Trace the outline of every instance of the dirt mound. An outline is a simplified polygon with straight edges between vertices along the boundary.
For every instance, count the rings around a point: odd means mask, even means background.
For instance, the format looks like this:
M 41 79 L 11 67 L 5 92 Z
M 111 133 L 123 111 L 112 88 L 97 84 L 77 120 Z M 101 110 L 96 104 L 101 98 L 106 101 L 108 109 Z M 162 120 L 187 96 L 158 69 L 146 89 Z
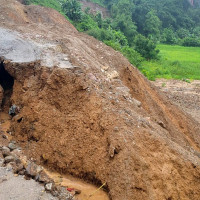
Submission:
M 0 23 L 1 27 L 17 31 L 18 37 L 40 46 L 45 47 L 45 51 L 57 56 L 61 59 L 68 60 L 73 67 L 63 68 L 57 66 L 49 67 L 42 62 L 38 61 L 26 63 L 15 63 L 4 59 L 3 66 L 14 79 L 13 92 L 9 103 L 20 107 L 20 112 L 11 120 L 11 131 L 21 144 L 29 156 L 49 167 L 64 173 L 69 173 L 99 185 L 107 182 L 107 190 L 112 200 L 155 199 L 179 199 L 198 200 L 200 195 L 200 125 L 195 120 L 178 108 L 155 88 L 150 82 L 119 53 L 91 37 L 77 32 L 66 20 L 54 23 L 54 16 L 63 19 L 57 12 L 36 6 L 23 6 L 17 2 L 0 0 L 0 17 L 4 19 Z M 31 14 L 37 10 L 37 17 L 43 19 L 38 25 L 38 20 L 32 19 Z M 12 20 L 16 12 L 22 13 L 23 19 L 16 18 L 15 24 Z M 26 10 L 29 10 L 29 23 L 23 23 L 27 17 Z M 4 12 L 9 14 L 4 17 Z M 13 8 L 17 9 L 14 13 Z M 55 44 L 51 46 L 46 44 Z

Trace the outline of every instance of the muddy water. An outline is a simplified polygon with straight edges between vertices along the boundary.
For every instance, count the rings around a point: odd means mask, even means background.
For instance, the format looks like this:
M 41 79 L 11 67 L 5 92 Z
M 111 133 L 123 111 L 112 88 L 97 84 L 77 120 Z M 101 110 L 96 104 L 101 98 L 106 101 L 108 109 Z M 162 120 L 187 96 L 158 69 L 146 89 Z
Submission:
M 67 188 L 74 188 L 80 190 L 81 190 L 81 194 L 77 195 L 76 195 L 79 200 L 109 200 L 109 198 L 106 192 L 105 192 L 101 189 L 97 191 L 96 191 L 98 188 L 91 184 L 85 182 L 81 180 L 68 175 L 61 176 L 60 174 L 52 172 L 46 170 L 46 172 L 56 183 L 61 185 Z

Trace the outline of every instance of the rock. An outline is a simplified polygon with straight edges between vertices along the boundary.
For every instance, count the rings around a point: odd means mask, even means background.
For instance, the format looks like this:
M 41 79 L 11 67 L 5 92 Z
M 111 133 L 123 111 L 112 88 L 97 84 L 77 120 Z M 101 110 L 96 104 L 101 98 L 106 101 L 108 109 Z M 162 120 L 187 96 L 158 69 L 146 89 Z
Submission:
M 11 156 L 6 156 L 4 160 L 4 164 L 5 163 L 13 162 L 15 160 L 14 156 L 9 155 Z
M 6 167 L 7 172 L 8 171 L 12 171 L 12 166 L 9 162 Z
M 53 183 L 48 183 L 45 185 L 45 189 L 48 191 L 51 191 L 53 186 Z
M 14 173 L 18 173 L 24 169 L 24 167 L 22 163 L 21 164 L 17 164 L 14 166 L 13 167 L 13 171 Z
M 24 169 L 20 171 L 17 173 L 20 175 L 25 175 L 26 170 Z
M 36 177 L 35 176 L 36 181 L 42 182 L 43 183 L 47 183 L 51 182 L 51 180 L 48 176 L 44 171 L 40 171 L 42 172 L 38 173 Z
M 2 153 L 4 157 L 9 156 L 10 156 L 11 152 L 10 154 L 10 149 L 7 147 L 3 146 L 2 149 Z
M 136 106 L 141 107 L 142 103 L 139 101 L 133 98 L 132 97 L 133 102 Z
M 28 164 L 26 168 L 26 174 L 32 177 L 34 177 L 41 171 L 41 167 L 32 162 L 28 163 Z
M 18 148 L 17 147 L 14 143 L 9 143 L 9 145 L 8 146 L 11 151 Z
M 56 195 L 59 199 L 63 200 L 61 199 L 66 200 L 70 200 L 74 199 L 73 195 L 68 192 L 65 187 L 60 186 L 56 186 L 52 189 L 54 190 L 51 192 L 55 197 Z

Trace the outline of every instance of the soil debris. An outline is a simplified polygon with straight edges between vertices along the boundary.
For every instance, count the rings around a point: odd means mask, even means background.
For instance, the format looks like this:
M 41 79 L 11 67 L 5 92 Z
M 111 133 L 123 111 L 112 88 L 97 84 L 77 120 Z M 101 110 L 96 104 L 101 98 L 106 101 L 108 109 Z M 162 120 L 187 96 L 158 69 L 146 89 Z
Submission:
M 64 174 L 70 174 L 89 182 L 99 187 L 106 182 L 105 191 L 111 200 L 130 200 L 137 199 L 147 200 L 174 199 L 199 200 L 200 192 L 200 160 L 199 156 L 200 150 L 200 123 L 176 105 L 151 83 L 118 52 L 89 36 L 78 32 L 63 16 L 51 9 L 33 5 L 25 6 L 14 0 L 0 0 L 0 29 L 12 35 L 10 42 L 3 34 L 0 43 L 4 43 L 5 51 L 1 50 L 1 66 L 13 79 L 14 84 L 9 84 L 8 90 L 4 88 L 2 106 L 2 113 L 8 113 L 10 107 L 15 104 L 20 107 L 20 112 L 8 120 L 1 122 L 1 129 L 9 140 L 12 136 L 19 145 L 31 163 L 44 166 Z M 21 55 L 20 62 L 7 56 L 12 53 L 5 45 L 5 41 L 13 45 L 17 37 L 20 41 L 27 42 L 31 53 L 36 48 L 39 52 L 40 58 L 27 61 Z M 29 166 L 33 170 L 28 178 L 35 177 L 39 181 L 42 176 L 36 174 L 37 168 Z M 63 186 L 53 194 L 58 195 L 61 191 L 70 193 Z M 50 181 L 44 184 L 52 183 L 52 191 L 54 183 Z M 3 131 L 9 126 L 8 132 Z M 8 168 L 12 169 L 11 161 Z M 27 166 L 24 166 L 25 174 Z M 22 52 L 17 51 L 20 56 Z

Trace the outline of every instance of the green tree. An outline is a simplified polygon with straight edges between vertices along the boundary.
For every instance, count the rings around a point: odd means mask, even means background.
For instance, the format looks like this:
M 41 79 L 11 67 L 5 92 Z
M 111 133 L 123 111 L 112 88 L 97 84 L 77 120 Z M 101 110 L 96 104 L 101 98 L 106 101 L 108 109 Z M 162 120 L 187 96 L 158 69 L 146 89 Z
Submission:
M 144 28 L 145 34 L 146 36 L 154 40 L 155 41 L 159 40 L 160 39 L 160 35 L 161 23 L 160 19 L 156 16 L 155 11 L 151 11 L 146 14 L 145 26 Z
M 169 28 L 165 28 L 163 31 L 162 36 L 162 40 L 160 40 L 164 43 L 169 44 L 175 44 L 177 40 L 176 37 L 176 36 L 173 30 Z
M 65 13 L 69 18 L 70 19 L 74 21 L 80 21 L 82 16 L 81 7 L 81 5 L 79 1 L 75 0 L 66 0 L 65 4 L 64 2 L 62 6 L 62 7 Z
M 157 59 L 158 57 L 159 50 L 156 50 L 156 45 L 153 41 L 149 39 L 144 37 L 144 36 L 140 34 L 135 37 L 134 45 L 135 43 L 135 50 L 141 54 L 144 58 L 149 60 L 150 59 Z

